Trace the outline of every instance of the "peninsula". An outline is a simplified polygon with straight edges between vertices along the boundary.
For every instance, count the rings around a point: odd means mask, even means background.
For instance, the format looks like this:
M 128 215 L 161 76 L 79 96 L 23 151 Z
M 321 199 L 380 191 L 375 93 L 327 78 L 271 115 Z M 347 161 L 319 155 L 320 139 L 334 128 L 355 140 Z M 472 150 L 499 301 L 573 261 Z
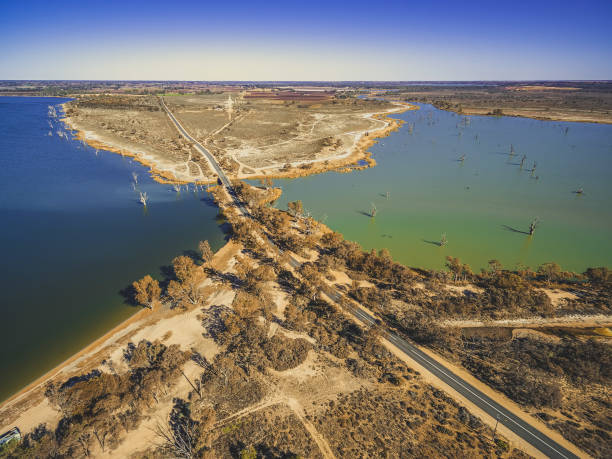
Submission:
M 229 242 L 215 254 L 205 240 L 199 245 L 200 253 L 176 256 L 164 280 L 147 276 L 132 283 L 131 300 L 143 308 L 135 316 L 29 387 L 4 402 L 0 408 L 1 432 L 17 425 L 25 439 L 2 446 L 0 457 L 43 456 L 146 457 L 354 457 L 363 453 L 376 458 L 397 450 L 412 456 L 603 457 L 609 456 L 610 342 L 612 278 L 607 268 L 593 268 L 582 274 L 562 272 L 553 262 L 534 270 L 508 270 L 494 260 L 478 275 L 456 258 L 449 257 L 446 271 L 413 270 L 394 261 L 388 251 L 366 252 L 305 213 L 301 201 L 292 201 L 286 211 L 269 206 L 283 193 L 266 179 L 341 167 L 347 170 L 366 155 L 365 143 L 397 126 L 386 115 L 409 107 L 390 102 L 325 96 L 313 103 L 279 101 L 277 92 L 255 93 L 251 102 L 243 93 L 232 91 L 214 95 L 157 96 L 85 95 L 66 105 L 67 123 L 92 145 L 129 155 L 150 166 L 157 180 L 215 184 L 207 188 L 230 228 Z M 239 179 L 262 177 L 262 186 L 253 186 Z

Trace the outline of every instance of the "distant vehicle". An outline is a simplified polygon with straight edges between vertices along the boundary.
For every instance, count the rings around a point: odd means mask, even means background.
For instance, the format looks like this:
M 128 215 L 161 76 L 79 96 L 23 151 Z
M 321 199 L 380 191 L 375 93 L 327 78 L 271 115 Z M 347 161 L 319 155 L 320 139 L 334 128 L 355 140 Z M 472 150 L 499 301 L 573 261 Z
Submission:
M 21 435 L 20 431 L 18 427 L 14 427 L 0 436 L 0 446 L 6 445 L 7 444 L 14 440 L 19 441 L 21 440 Z

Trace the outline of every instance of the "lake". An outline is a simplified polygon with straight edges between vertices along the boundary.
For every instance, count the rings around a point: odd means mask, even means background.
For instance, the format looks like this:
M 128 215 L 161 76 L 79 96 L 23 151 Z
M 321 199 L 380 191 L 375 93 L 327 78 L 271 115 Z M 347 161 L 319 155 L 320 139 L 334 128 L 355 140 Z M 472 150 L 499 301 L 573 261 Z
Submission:
M 0 401 L 6 398 L 133 314 L 137 309 L 126 304 L 120 291 L 145 274 L 161 277 L 160 268 L 170 264 L 173 257 L 196 249 L 198 241 L 207 239 L 216 251 L 224 242 L 224 235 L 216 219 L 218 209 L 204 191 L 175 193 L 168 185 L 158 184 L 151 179 L 147 169 L 132 160 L 110 152 L 96 150 L 79 142 L 58 136 L 57 131 L 63 129 L 61 124 L 48 116 L 48 105 L 58 106 L 69 99 L 47 98 L 0 97 L 0 202 L 2 263 L 0 276 L 1 302 L 0 358 L 2 362 L 2 377 L 0 381 Z M 132 188 L 132 172 L 138 174 L 138 189 L 150 195 L 146 211 L 138 201 L 138 195 Z
M 370 149 L 378 165 L 372 168 L 347 174 L 332 172 L 296 179 L 276 180 L 274 184 L 283 188 L 283 194 L 276 205 L 284 210 L 288 201 L 301 199 L 306 210 L 348 239 L 360 243 L 365 250 L 387 248 L 395 260 L 413 267 L 439 269 L 444 266 L 446 256 L 458 257 L 476 270 L 486 267 L 488 260 L 497 259 L 509 268 L 525 265 L 534 268 L 545 262 L 558 262 L 564 269 L 580 272 L 591 266 L 612 266 L 612 131 L 611 125 L 556 122 L 508 117 L 464 116 L 436 109 L 429 105 L 419 104 L 420 109 L 393 116 L 406 122 L 399 130 L 382 139 Z M 533 236 L 525 234 L 536 217 L 539 221 Z M 439 246 L 444 233 L 448 244 Z M 373 207 L 377 209 L 375 218 L 369 216 Z M 520 167 L 523 154 L 527 158 Z

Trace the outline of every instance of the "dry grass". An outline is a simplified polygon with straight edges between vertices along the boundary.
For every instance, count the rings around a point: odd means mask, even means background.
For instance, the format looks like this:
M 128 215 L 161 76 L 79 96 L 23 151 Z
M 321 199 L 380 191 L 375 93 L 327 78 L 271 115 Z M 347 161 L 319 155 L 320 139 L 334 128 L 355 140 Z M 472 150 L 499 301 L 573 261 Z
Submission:
M 188 132 L 210 151 L 228 174 L 242 177 L 302 175 L 353 163 L 365 156 L 365 150 L 371 143 L 365 134 L 383 130 L 390 126 L 389 120 L 381 120 L 379 115 L 408 108 L 387 102 L 355 99 L 330 99 L 313 104 L 303 101 L 287 101 L 244 98 L 244 93 L 233 92 L 207 95 L 182 95 L 165 97 L 166 104 Z M 152 167 L 160 178 L 173 181 L 211 181 L 214 177 L 206 160 L 180 135 L 163 110 L 159 110 L 159 101 L 151 96 L 87 96 L 67 104 L 67 123 L 92 145 L 133 156 L 139 161 Z

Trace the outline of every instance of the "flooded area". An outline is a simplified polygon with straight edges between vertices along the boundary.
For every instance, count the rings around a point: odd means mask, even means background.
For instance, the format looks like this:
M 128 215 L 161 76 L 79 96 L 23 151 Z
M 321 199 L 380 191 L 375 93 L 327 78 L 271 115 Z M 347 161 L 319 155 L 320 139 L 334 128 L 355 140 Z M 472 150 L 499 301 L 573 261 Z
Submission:
M 376 167 L 347 174 L 332 172 L 296 179 L 275 180 L 275 185 L 283 187 L 283 194 L 276 205 L 285 210 L 288 201 L 301 199 L 306 211 L 348 239 L 360 243 L 365 250 L 388 248 L 395 260 L 413 267 L 439 269 L 444 266 L 446 256 L 458 257 L 476 271 L 487 266 L 488 260 L 497 259 L 507 268 L 526 266 L 534 268 L 543 263 L 556 262 L 566 270 L 582 272 L 588 267 L 612 265 L 612 183 L 609 178 L 612 170 L 612 125 L 555 122 L 513 117 L 463 116 L 421 104 L 419 109 L 392 116 L 403 119 L 405 123 L 399 130 L 382 139 L 370 149 L 377 163 Z M 528 234 L 531 223 L 535 223 L 534 235 Z

